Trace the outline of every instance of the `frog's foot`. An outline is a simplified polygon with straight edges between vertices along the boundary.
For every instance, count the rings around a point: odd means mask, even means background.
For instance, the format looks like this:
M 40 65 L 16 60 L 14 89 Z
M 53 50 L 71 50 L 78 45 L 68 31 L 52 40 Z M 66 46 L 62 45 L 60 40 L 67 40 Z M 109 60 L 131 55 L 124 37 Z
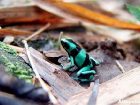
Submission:
M 94 80 L 94 76 L 96 72 L 94 70 L 90 70 L 90 68 L 89 67 L 85 67 L 83 68 L 79 71 L 77 73 L 77 77 L 80 82 L 90 82 Z
M 91 57 L 90 58 L 90 59 L 92 63 L 93 67 L 95 64 L 95 66 L 100 64 L 101 62 L 98 61 Z
M 83 82 L 93 82 L 94 80 L 94 76 L 92 75 L 88 78 L 79 78 L 81 77 L 73 78 L 73 79 L 82 83 Z M 90 78 L 90 79 L 89 80 L 89 78 Z
M 67 71 L 69 71 L 71 67 L 74 67 L 71 65 L 65 66 L 62 64 L 61 63 L 62 68 Z
M 78 76 L 78 80 L 81 82 L 90 82 L 94 80 L 94 74 L 92 73 L 93 74 L 90 73 L 88 74 L 81 74 Z
M 78 70 L 78 67 L 75 65 L 73 66 L 69 69 L 70 72 L 74 72 L 74 71 Z

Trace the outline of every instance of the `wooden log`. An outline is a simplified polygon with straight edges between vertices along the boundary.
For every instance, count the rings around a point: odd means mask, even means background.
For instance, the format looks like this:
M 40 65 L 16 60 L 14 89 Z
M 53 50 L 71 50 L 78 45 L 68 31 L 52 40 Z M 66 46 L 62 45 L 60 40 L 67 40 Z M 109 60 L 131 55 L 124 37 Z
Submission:
M 5 69 L 6 69 L 4 65 L 0 64 L 0 105 L 10 105 L 8 104 L 12 105 L 10 104 L 15 105 L 49 105 L 46 103 L 42 103 L 35 101 L 37 100 L 37 97 L 40 97 L 40 93 L 36 91 L 36 94 L 35 93 L 35 88 L 36 90 L 35 86 L 34 89 L 32 89 L 32 92 L 31 90 L 29 94 L 29 92 L 28 90 L 32 88 L 31 87 L 33 87 L 33 85 L 31 84 L 26 84 L 24 81 L 20 80 L 13 76 L 7 73 Z M 27 95 L 27 94 L 30 95 L 30 96 L 30 99 Z M 36 100 L 33 100 L 33 96 L 35 99 L 36 99 Z M 37 94 L 39 95 L 37 96 L 34 97 L 35 96 L 33 95 L 38 95 Z M 20 87 L 22 89 L 19 89 Z M 16 83 L 16 87 L 15 85 Z M 18 86 L 19 88 L 17 88 Z M 26 96 L 25 94 L 26 92 Z M 31 94 L 32 94 L 31 96 L 30 93 Z M 20 90 L 22 91 L 19 91 Z
M 124 73 L 125 74 L 122 74 L 114 78 L 113 79 L 101 84 L 99 89 L 99 93 L 97 99 L 97 103 L 95 104 L 100 105 L 111 105 L 115 104 L 120 100 L 137 93 L 140 92 L 140 66 L 136 68 Z M 78 94 L 70 98 L 68 103 L 66 104 L 69 105 L 86 105 L 92 92 L 92 89 L 90 89 L 85 92 Z
M 66 105 L 66 103 L 70 97 L 78 93 L 85 91 L 85 89 L 81 86 L 74 80 L 65 72 L 59 67 L 58 66 L 48 62 L 44 60 L 41 54 L 37 51 L 31 48 L 30 50 L 29 48 L 32 57 L 33 59 L 34 64 L 41 76 L 52 88 L 53 93 L 55 94 L 59 101 L 61 105 Z
M 140 91 L 139 93 L 132 95 L 122 100 L 118 100 L 120 101 L 114 105 L 129 105 L 127 104 L 132 105 L 139 105 L 140 103 Z

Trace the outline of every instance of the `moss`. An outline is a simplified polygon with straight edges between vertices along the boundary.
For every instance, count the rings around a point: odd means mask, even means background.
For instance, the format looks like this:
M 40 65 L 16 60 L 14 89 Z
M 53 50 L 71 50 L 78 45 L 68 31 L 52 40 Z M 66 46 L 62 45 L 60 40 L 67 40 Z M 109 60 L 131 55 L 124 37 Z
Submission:
M 4 65 L 7 72 L 10 73 L 15 76 L 21 79 L 23 79 L 27 82 L 32 82 L 33 75 L 34 75 L 31 68 L 28 64 L 26 64 L 22 58 L 17 55 L 17 52 L 5 44 L 1 42 L 0 43 L 0 63 Z
M 4 51 L 13 55 L 17 55 L 17 54 L 16 50 L 13 49 L 4 43 L 2 42 L 0 42 L 0 49 Z

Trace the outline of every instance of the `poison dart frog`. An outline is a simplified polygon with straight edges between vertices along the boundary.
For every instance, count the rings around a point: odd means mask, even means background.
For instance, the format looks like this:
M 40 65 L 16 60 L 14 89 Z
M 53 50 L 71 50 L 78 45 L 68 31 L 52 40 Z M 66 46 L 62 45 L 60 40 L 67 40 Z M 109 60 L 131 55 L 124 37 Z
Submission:
M 61 44 L 65 50 L 68 54 L 70 62 L 70 65 L 69 65 L 65 67 L 62 64 L 62 66 L 64 70 L 68 70 L 69 72 L 70 68 L 71 68 L 75 66 L 75 64 L 78 68 L 78 72 L 76 72 L 76 75 L 78 77 L 73 79 L 80 81 L 81 82 L 90 82 L 94 80 L 94 76 L 96 73 L 96 71 L 92 69 L 94 68 L 92 67 L 96 67 L 94 66 L 101 64 L 98 61 L 88 55 L 86 51 L 83 49 L 76 43 L 71 39 L 62 38 L 61 40 Z

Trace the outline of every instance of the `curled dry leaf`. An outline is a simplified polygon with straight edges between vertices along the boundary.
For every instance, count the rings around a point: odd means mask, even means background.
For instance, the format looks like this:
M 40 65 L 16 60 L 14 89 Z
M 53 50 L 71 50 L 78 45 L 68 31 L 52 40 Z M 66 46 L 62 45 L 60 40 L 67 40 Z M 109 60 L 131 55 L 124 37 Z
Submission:
M 81 6 L 77 4 L 63 2 L 62 0 L 52 0 L 48 1 L 44 0 L 46 1 L 40 0 L 35 0 L 36 2 L 41 1 L 43 1 L 45 3 L 49 3 L 59 8 L 60 9 L 61 9 L 72 14 L 73 15 L 77 16 L 77 17 L 85 19 L 91 22 L 98 23 L 105 25 L 111 26 L 114 27 L 127 29 L 138 30 L 140 29 L 140 25 L 133 23 L 131 23 L 119 20 L 108 16 L 103 14 L 97 13 L 99 12 L 91 11 L 91 10 Z M 36 5 L 38 5 L 37 3 Z
M 65 55 L 67 53 L 65 53 L 61 51 L 44 51 L 43 54 L 44 52 L 45 56 L 49 58 L 50 56 L 50 58 L 53 57 L 51 58 L 56 57 L 60 57 Z
M 45 11 L 33 5 L 28 6 L 15 7 L 5 8 L 0 8 L 0 24 L 1 26 L 6 25 L 8 25 L 18 23 L 35 23 L 33 22 L 40 23 L 48 23 L 46 22 L 53 23 L 58 23 L 62 20 L 61 19 L 60 17 L 53 14 Z
M 2 29 L 0 29 L 0 36 L 10 35 L 13 36 L 24 35 L 28 35 L 32 33 L 32 32 L 18 29 L 6 28 Z
M 59 59 L 60 61 L 60 58 L 64 57 L 66 54 L 64 52 L 60 51 L 44 51 L 43 54 L 45 55 L 46 59 L 47 59 L 53 63 L 60 65 L 58 64 L 60 64 Z

